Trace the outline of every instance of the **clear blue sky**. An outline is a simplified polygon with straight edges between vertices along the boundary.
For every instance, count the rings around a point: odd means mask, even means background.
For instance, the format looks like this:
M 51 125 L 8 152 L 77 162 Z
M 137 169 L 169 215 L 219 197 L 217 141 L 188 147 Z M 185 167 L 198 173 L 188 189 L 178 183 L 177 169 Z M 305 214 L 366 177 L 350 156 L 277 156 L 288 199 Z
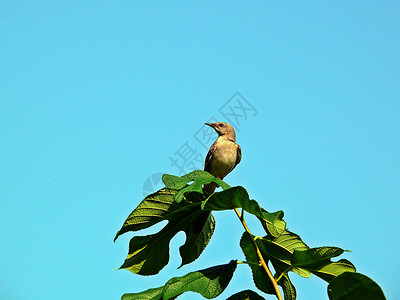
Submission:
M 351 260 L 360 271 L 380 283 L 389 300 L 400 297 L 398 281 L 400 224 L 399 220 L 400 172 L 400 5 L 398 1 L 234 1 L 171 2 L 86 1 L 74 4 L 69 1 L 4 1 L 0 2 L 0 196 L 0 264 L 0 299 L 118 299 L 124 292 L 135 292 L 164 284 L 169 278 L 208 266 L 244 258 L 237 243 L 243 230 L 232 212 L 215 213 L 217 224 L 215 235 L 199 260 L 178 270 L 180 262 L 178 248 L 185 240 L 182 232 L 171 242 L 171 263 L 156 277 L 142 277 L 117 269 L 126 257 L 130 233 L 113 242 L 114 235 L 130 212 L 141 201 L 145 180 L 154 173 L 180 174 L 170 160 L 180 158 L 178 149 L 186 143 L 203 158 L 207 151 L 195 137 L 211 117 L 229 122 L 225 109 L 237 109 L 230 99 L 237 91 L 254 107 L 239 119 L 237 138 L 243 153 L 242 163 L 225 180 L 231 185 L 242 185 L 267 210 L 284 210 L 289 229 L 301 235 L 309 246 L 335 245 L 353 251 L 343 256 Z M 303 279 L 294 274 L 292 278 L 298 289 L 298 299 L 326 299 L 326 284 L 317 278 Z M 247 266 L 240 265 L 223 299 L 237 291 L 253 287 Z M 248 221 L 255 234 L 262 234 L 257 223 Z M 203 299 L 193 293 L 180 299 Z

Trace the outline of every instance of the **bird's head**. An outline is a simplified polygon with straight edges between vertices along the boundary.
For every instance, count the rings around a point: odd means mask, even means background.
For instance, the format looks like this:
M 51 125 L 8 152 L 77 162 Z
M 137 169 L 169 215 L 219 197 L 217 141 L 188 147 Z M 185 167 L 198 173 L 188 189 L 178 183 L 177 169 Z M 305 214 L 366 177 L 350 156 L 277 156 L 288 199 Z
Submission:
M 236 138 L 234 129 L 233 128 L 230 124 L 222 122 L 217 122 L 215 123 L 205 123 L 205 125 L 207 125 L 211 127 L 216 131 L 219 136 L 225 136 L 226 138 L 235 142 Z

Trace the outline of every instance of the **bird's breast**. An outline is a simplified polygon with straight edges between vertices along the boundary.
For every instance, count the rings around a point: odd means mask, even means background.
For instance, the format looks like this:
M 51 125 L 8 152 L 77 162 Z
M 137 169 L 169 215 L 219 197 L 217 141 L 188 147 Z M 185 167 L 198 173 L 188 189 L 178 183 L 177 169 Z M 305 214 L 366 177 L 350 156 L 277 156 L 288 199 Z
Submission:
M 235 166 L 237 157 L 237 145 L 233 142 L 229 141 L 225 141 L 216 144 L 216 148 L 213 154 L 212 160 L 210 162 L 211 166 L 210 170 L 212 170 L 212 174 L 216 177 L 222 178 L 226 176 L 232 169 Z

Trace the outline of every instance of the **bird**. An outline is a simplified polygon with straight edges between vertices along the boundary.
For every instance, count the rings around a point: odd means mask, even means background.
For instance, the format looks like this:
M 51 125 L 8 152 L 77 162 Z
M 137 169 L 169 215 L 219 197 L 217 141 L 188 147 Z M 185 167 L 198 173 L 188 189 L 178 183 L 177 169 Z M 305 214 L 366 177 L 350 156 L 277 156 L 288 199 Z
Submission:
M 240 163 L 242 154 L 241 153 L 241 147 L 236 142 L 236 136 L 234 128 L 230 124 L 222 122 L 217 122 L 213 123 L 204 123 L 212 128 L 218 133 L 218 137 L 209 150 L 206 156 L 204 170 L 206 171 L 215 177 L 222 180 L 226 176 Z M 203 186 L 203 191 L 209 196 L 214 192 L 217 186 L 216 182 L 212 182 Z

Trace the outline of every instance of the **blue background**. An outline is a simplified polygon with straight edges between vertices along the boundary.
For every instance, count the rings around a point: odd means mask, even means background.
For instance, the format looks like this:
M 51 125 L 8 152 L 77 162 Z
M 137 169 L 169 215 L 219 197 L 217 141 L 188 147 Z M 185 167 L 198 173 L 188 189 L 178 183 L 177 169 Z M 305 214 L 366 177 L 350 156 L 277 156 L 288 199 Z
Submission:
M 186 239 L 182 232 L 171 241 L 171 263 L 156 277 L 142 277 L 117 269 L 126 257 L 130 233 L 113 242 L 114 235 L 130 212 L 143 198 L 144 183 L 150 175 L 160 173 L 180 174 L 171 161 L 185 141 L 204 158 L 207 151 L 193 136 L 211 117 L 228 122 L 219 110 L 238 91 L 257 111 L 241 117 L 237 140 L 243 151 L 242 163 L 225 179 L 229 185 L 244 185 L 251 196 L 269 211 L 284 210 L 289 229 L 299 234 L 309 246 L 335 245 L 353 251 L 342 256 L 353 261 L 359 271 L 376 280 L 382 287 L 388 299 L 400 298 L 398 279 L 399 260 L 400 130 L 400 42 L 400 5 L 398 1 L 281 1 L 236 1 L 168 2 L 86 1 L 79 3 L 63 1 L 0 1 L 0 200 L 0 264 L 0 298 L 7 299 L 118 299 L 124 292 L 136 292 L 164 284 L 169 278 L 234 259 L 244 259 L 237 242 L 243 231 L 233 212 L 215 212 L 217 223 L 215 235 L 199 260 L 178 270 L 180 263 L 178 248 Z M 298 290 L 298 299 L 327 299 L 325 282 L 317 278 L 304 279 L 293 273 L 292 278 Z M 230 285 L 219 300 L 245 288 L 254 288 L 248 267 L 240 264 Z M 255 234 L 263 234 L 258 224 L 249 219 L 249 226 Z M 198 294 L 186 294 L 179 299 L 202 299 Z M 160 226 L 142 233 L 155 232 Z

